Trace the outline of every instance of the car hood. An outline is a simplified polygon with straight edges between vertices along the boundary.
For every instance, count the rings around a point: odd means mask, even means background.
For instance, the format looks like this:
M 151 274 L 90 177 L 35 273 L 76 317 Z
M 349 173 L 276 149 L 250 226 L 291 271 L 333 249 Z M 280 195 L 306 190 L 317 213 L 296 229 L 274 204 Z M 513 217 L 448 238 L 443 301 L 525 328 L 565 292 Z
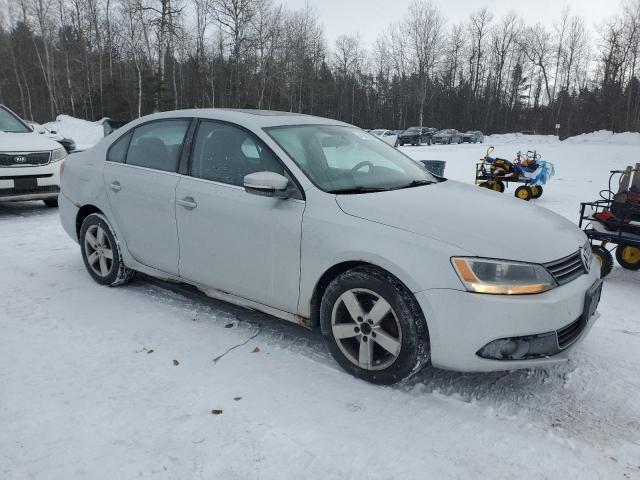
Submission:
M 443 182 L 426 186 L 381 192 L 351 195 L 337 195 L 336 200 L 340 208 L 347 214 L 400 229 L 448 244 L 460 250 L 459 254 L 540 263 L 550 262 L 564 257 L 576 251 L 586 243 L 586 236 L 575 224 L 548 210 L 507 195 L 463 183 L 448 180 Z
M 50 139 L 43 135 L 34 133 L 10 133 L 0 132 L 0 151 L 5 152 L 20 152 L 43 151 L 49 151 L 62 147 L 58 143 Z

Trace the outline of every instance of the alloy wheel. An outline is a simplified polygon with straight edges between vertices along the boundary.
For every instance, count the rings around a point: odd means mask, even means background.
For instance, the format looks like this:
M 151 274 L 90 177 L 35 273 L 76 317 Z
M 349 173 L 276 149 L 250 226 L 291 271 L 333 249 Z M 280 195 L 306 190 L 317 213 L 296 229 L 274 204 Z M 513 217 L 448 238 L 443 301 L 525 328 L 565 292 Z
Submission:
M 113 251 L 111 243 L 103 228 L 98 225 L 92 225 L 87 229 L 84 240 L 84 246 L 88 264 L 95 274 L 103 278 L 108 276 L 113 266 Z
M 383 370 L 393 364 L 399 356 L 402 342 L 402 332 L 400 324 L 392 307 L 385 299 L 371 290 L 357 288 L 346 291 L 338 298 L 333 307 L 331 318 L 331 325 L 333 336 L 341 352 L 351 363 L 365 370 Z

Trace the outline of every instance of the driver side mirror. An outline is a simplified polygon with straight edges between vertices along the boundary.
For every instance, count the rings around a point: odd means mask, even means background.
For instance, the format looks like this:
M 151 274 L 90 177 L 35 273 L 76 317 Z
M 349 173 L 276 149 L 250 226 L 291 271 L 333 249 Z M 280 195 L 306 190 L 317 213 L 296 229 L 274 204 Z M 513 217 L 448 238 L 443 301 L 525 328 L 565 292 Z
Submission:
M 252 194 L 271 197 L 287 198 L 286 192 L 289 182 L 287 178 L 275 172 L 264 171 L 262 172 L 257 172 L 246 175 L 243 182 L 245 191 Z

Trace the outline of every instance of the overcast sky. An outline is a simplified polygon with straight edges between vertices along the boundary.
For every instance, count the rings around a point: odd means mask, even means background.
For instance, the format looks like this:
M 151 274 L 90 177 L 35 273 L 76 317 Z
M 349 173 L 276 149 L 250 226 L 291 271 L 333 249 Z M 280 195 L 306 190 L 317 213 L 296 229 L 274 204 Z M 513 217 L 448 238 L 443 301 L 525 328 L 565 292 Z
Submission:
M 559 19 L 564 8 L 569 7 L 572 12 L 582 14 L 590 28 L 620 10 L 620 0 L 433 0 L 450 23 L 456 23 L 467 18 L 470 13 L 478 10 L 487 5 L 496 18 L 510 11 L 514 11 L 531 24 L 538 22 L 547 23 L 551 25 Z M 380 32 L 385 30 L 390 23 L 396 22 L 403 17 L 411 0 L 310 0 L 311 5 L 319 12 L 327 39 L 331 44 L 340 34 L 353 34 L 358 33 L 366 46 L 372 45 Z M 306 0 L 282 0 L 290 9 L 302 9 Z

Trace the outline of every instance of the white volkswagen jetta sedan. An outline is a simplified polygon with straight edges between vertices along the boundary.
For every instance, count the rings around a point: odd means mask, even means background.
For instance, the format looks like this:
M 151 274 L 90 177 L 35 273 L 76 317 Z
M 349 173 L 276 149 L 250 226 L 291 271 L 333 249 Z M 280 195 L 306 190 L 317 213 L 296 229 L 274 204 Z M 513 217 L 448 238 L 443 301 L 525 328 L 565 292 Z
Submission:
M 60 161 L 67 157 L 67 152 L 60 144 L 41 135 L 37 134 L 13 112 L 4 106 L 0 104 L 0 201 L 43 200 L 47 206 L 54 207 L 58 205 Z
M 202 109 L 160 113 L 137 119 L 87 151 L 68 157 L 62 174 L 61 221 L 68 234 L 79 242 L 86 269 L 96 282 L 113 287 L 127 283 L 137 272 L 194 285 L 208 295 L 310 327 L 320 326 L 328 347 L 339 364 L 355 376 L 386 385 L 410 377 L 430 361 L 434 367 L 464 371 L 488 371 L 540 366 L 562 361 L 594 324 L 602 284 L 585 235 L 573 224 L 550 211 L 473 186 L 434 176 L 399 151 L 353 126 L 329 119 L 275 112 Z M 482 212 L 501 212 L 488 221 Z

